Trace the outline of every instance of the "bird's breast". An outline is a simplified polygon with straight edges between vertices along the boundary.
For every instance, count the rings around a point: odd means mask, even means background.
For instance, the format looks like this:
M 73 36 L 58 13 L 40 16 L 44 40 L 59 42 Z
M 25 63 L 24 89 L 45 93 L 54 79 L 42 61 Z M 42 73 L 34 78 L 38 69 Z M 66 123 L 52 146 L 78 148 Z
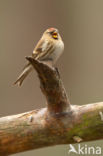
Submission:
M 53 62 L 54 65 L 56 62 L 59 58 L 63 52 L 64 48 L 64 44 L 62 40 L 58 42 L 57 42 L 55 46 L 55 50 L 54 51 L 51 55 Z

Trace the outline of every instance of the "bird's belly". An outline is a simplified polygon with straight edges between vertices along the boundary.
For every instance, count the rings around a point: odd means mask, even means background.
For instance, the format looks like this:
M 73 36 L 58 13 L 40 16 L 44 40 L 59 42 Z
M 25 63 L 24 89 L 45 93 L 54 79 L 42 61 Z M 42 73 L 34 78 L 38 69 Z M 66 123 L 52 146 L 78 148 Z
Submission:
M 51 54 L 49 57 L 50 60 L 52 60 L 52 63 L 55 64 L 55 63 L 61 55 L 62 53 L 61 49 L 58 49 L 56 50 L 52 53 Z
M 64 45 L 61 43 L 59 44 L 57 44 L 54 51 L 49 55 L 49 59 L 53 61 L 52 62 L 54 65 L 58 59 L 61 55 L 64 49 Z

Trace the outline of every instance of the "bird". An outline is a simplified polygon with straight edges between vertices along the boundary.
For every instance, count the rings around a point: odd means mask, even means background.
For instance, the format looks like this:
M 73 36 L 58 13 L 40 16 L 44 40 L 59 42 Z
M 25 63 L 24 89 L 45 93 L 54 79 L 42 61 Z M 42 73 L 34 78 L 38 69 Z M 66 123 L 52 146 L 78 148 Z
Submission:
M 47 63 L 49 66 L 53 67 L 63 52 L 64 48 L 64 43 L 59 33 L 58 29 L 54 28 L 48 28 L 43 34 L 42 36 L 35 47 L 32 53 L 32 57 L 36 60 L 42 61 L 43 63 Z M 18 86 L 21 86 L 24 80 L 29 74 L 33 69 L 33 65 L 32 67 L 31 63 L 27 62 L 27 63 L 24 67 L 21 73 L 17 79 L 14 83 L 14 84 L 18 84 Z

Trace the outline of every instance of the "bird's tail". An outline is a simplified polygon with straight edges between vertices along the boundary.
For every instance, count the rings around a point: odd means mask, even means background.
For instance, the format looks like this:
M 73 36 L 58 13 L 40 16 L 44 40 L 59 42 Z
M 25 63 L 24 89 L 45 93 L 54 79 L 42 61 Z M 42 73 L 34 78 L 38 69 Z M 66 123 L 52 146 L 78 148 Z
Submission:
M 32 70 L 33 68 L 31 64 L 29 62 L 23 69 L 22 73 L 20 75 L 14 83 L 14 84 L 18 84 L 20 87 L 21 85 L 22 84 L 24 80 Z

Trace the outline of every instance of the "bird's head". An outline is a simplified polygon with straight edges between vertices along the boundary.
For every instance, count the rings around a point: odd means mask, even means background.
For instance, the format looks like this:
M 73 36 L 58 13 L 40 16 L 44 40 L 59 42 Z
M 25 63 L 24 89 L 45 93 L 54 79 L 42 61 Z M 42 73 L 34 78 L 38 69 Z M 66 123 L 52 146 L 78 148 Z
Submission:
M 60 35 L 59 34 L 58 29 L 54 28 L 51 28 L 47 29 L 44 33 L 45 35 L 49 35 L 50 38 L 51 36 L 51 38 L 56 40 L 60 39 Z

